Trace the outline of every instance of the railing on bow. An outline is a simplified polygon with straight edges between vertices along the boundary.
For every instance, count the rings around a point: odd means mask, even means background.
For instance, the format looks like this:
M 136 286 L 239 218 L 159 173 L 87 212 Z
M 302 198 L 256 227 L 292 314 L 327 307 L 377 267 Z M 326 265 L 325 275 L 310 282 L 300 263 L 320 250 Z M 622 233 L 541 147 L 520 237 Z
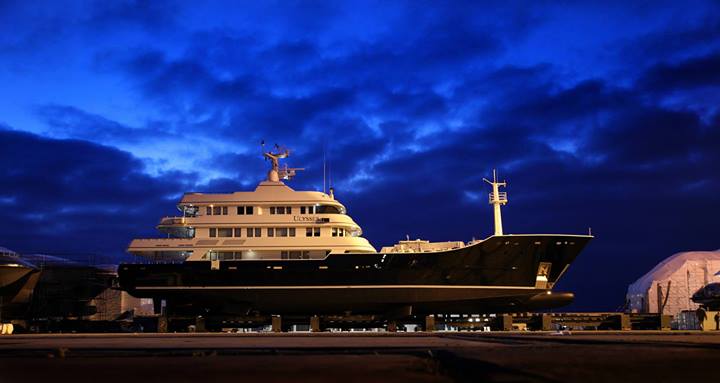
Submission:
M 160 221 L 160 225 L 169 225 L 184 224 L 185 222 L 185 218 L 183 217 L 163 217 Z

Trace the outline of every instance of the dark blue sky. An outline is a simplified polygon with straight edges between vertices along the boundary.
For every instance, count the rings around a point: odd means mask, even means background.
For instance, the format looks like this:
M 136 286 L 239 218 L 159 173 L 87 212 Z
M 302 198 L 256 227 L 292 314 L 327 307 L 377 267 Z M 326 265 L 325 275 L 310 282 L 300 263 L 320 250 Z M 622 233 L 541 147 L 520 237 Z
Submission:
M 338 196 L 377 248 L 391 244 L 407 235 L 434 240 L 466 240 L 487 237 L 493 228 L 483 180 L 495 166 L 508 181 L 510 204 L 503 210 L 506 233 L 586 233 L 589 226 L 597 237 L 571 268 L 558 288 L 577 292 L 576 309 L 613 309 L 623 303 L 626 286 L 675 251 L 720 249 L 720 4 L 712 1 L 600 2 L 589 4 L 531 2 L 325 1 L 206 2 L 190 7 L 188 2 L 31 2 L 0 1 L 0 244 L 23 252 L 94 253 L 120 257 L 132 237 L 152 235 L 160 216 L 175 214 L 175 202 L 184 191 L 228 191 L 252 189 L 267 171 L 257 144 L 263 139 L 295 149 L 289 165 L 308 168 L 290 185 L 298 189 L 322 188 L 322 147 L 326 147 Z

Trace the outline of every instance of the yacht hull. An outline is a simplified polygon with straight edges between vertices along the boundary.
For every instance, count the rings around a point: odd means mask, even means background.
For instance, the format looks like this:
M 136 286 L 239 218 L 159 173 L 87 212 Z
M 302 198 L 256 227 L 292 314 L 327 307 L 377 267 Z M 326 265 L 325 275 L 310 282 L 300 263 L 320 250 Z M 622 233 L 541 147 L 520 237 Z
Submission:
M 466 247 L 444 251 L 419 253 L 333 254 L 321 260 L 250 260 L 221 262 L 218 270 L 212 270 L 209 262 L 195 261 L 178 264 L 122 264 L 118 270 L 120 287 L 135 297 L 165 299 L 170 311 L 211 314 L 249 313 L 314 315 L 319 314 L 385 314 L 405 308 L 413 314 L 507 312 L 534 310 L 561 306 L 572 302 L 572 293 L 550 293 L 553 286 L 592 237 L 564 235 L 508 235 L 494 236 Z
M 22 266 L 14 266 L 0 265 L 0 316 L 6 319 L 23 315 L 27 310 L 36 286 L 40 276 L 39 270 L 30 267 Z
M 15 283 L 35 270 L 27 266 L 19 265 L 0 265 L 0 289 L 3 289 Z

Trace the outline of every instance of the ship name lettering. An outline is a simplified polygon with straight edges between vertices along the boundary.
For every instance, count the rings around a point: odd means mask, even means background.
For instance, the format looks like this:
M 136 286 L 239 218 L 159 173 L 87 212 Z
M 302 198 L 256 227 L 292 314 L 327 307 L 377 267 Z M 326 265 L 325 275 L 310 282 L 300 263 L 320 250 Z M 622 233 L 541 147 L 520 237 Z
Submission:
M 313 216 L 298 216 L 296 215 L 292 217 L 294 221 L 313 222 L 317 220 L 317 217 Z

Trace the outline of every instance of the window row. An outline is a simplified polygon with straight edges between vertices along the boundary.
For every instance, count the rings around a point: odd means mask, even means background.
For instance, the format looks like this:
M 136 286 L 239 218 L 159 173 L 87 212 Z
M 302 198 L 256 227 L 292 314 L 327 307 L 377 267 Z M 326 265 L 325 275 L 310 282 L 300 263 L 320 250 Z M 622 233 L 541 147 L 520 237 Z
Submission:
M 223 261 L 241 260 L 248 257 L 248 251 L 211 251 L 207 254 L 203 255 L 202 259 L 218 260 Z M 310 259 L 310 251 L 306 250 L 291 250 L 287 251 L 280 251 L 280 258 L 284 260 L 291 259 Z
M 345 214 L 344 208 L 330 205 L 312 205 L 310 206 L 299 206 L 300 214 Z M 229 215 L 229 206 L 205 206 L 205 215 Z M 274 215 L 293 214 L 293 206 L 272 206 L 268 208 L 270 214 Z M 253 215 L 255 210 L 253 206 L 235 206 L 237 210 L 237 215 Z M 195 206 L 185 206 L 183 209 L 184 216 L 189 217 L 193 217 L 197 216 L 199 207 Z
M 348 236 L 350 235 L 349 231 L 347 231 L 343 228 L 341 228 L 333 227 L 331 232 L 333 237 L 343 237 L 347 235 Z
M 206 209 L 206 215 L 228 215 L 228 207 L 226 206 L 207 206 Z
M 243 228 L 209 228 L 209 237 L 242 237 Z M 245 235 L 248 237 L 261 237 L 261 228 L 247 227 L 249 228 L 245 228 Z
M 275 237 L 273 236 L 282 237 L 295 237 L 296 233 L 296 228 L 267 228 L 267 233 L 268 237 Z
M 308 251 L 301 251 L 297 250 L 299 251 L 281 251 L 281 259 L 285 260 L 286 259 L 310 259 L 310 252 Z
M 228 215 L 228 206 L 206 206 L 206 215 Z M 253 206 L 237 206 L 237 215 L 253 215 Z
M 209 228 L 209 237 L 243 237 L 243 232 L 246 237 L 262 237 L 262 229 L 258 227 L 249 227 L 247 228 Z M 297 228 L 291 227 L 273 227 L 271 228 L 266 228 L 266 235 L 269 237 L 295 237 Z M 320 237 L 321 232 L 320 227 L 306 227 L 306 237 Z M 335 237 L 339 236 L 341 237 L 350 235 L 348 231 L 342 228 L 338 228 L 332 227 L 332 236 Z
M 300 206 L 300 214 L 344 214 L 344 210 L 339 207 L 331 205 L 314 205 L 310 206 Z
M 237 206 L 237 214 L 240 215 L 253 215 L 253 206 Z
M 314 206 L 301 206 L 300 209 L 300 214 L 317 214 L 316 211 L 317 206 L 313 205 Z
M 269 209 L 271 215 L 278 214 L 292 214 L 292 207 L 290 206 L 271 206 Z

